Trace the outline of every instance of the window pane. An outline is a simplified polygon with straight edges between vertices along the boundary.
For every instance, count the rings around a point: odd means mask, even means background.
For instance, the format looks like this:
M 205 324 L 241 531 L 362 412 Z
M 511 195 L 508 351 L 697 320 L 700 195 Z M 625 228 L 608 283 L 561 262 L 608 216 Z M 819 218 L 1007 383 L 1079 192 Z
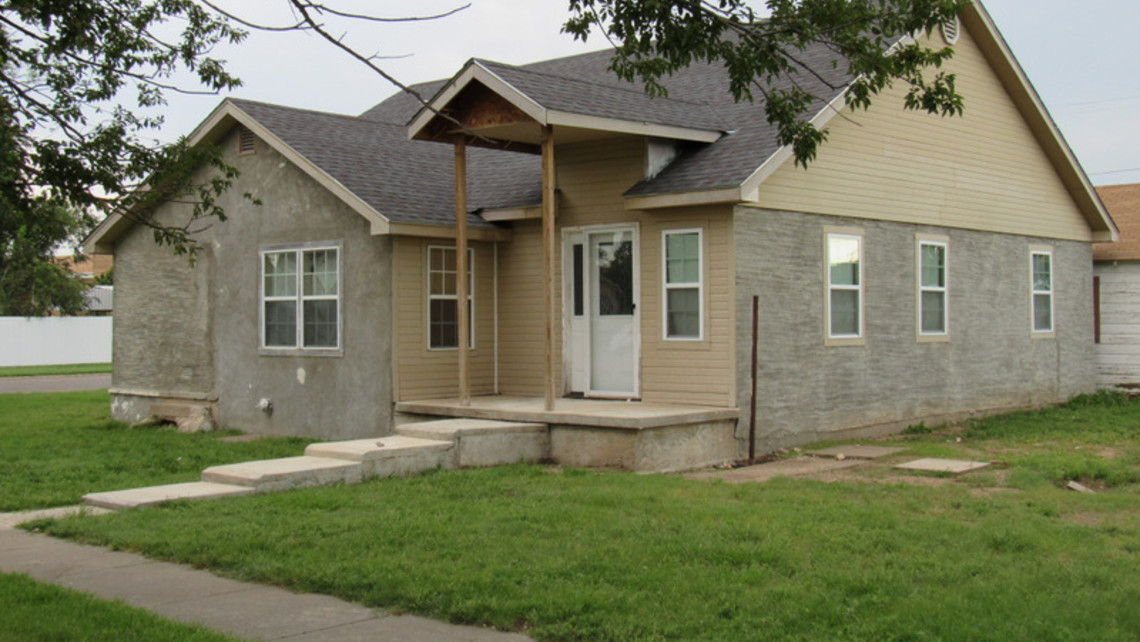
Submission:
M 337 275 L 337 250 L 319 250 L 304 252 L 303 257 L 303 294 L 309 296 L 335 296 L 338 290 Z
M 834 336 L 846 335 L 859 336 L 859 292 L 855 290 L 832 290 L 830 294 L 830 333 Z
M 945 292 L 937 291 L 923 291 L 921 297 L 922 304 L 921 319 L 921 331 L 925 333 L 942 333 L 946 332 L 945 321 Z
M 271 347 L 296 347 L 296 301 L 265 301 L 265 345 Z
M 305 301 L 303 305 L 303 313 L 304 319 L 303 336 L 304 347 L 314 347 L 333 348 L 337 347 L 337 302 L 333 300 L 320 300 L 316 301 Z
M 945 287 L 945 246 L 923 244 L 921 248 L 921 278 L 923 287 Z
M 1046 254 L 1034 254 L 1032 258 L 1033 268 L 1033 289 L 1036 291 L 1051 291 L 1051 257 Z
M 1047 332 L 1052 330 L 1052 324 L 1051 295 L 1047 294 L 1035 294 L 1033 297 L 1034 311 L 1034 331 Z
M 296 256 L 294 252 L 277 252 L 264 254 L 264 284 L 265 296 L 273 297 L 280 296 L 296 296 Z
M 831 284 L 838 285 L 859 285 L 859 238 L 829 237 L 829 259 Z
M 446 300 L 430 300 L 429 346 L 433 348 L 454 348 L 458 346 L 458 326 L 456 302 L 454 299 Z
M 700 338 L 700 319 L 699 290 L 695 288 L 687 288 L 683 289 L 671 289 L 667 291 L 667 337 L 679 337 Z
M 700 254 L 699 233 L 679 233 L 666 235 L 666 245 L 667 283 L 698 283 L 700 279 Z

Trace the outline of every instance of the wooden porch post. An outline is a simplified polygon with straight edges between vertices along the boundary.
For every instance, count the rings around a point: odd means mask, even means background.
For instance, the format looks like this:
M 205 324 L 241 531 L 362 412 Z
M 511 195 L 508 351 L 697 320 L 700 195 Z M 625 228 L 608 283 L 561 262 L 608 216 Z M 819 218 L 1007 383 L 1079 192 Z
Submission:
M 542 174 L 542 217 L 544 276 L 545 342 L 545 410 L 550 411 L 554 410 L 555 396 L 555 364 L 554 360 L 555 314 L 554 264 L 555 242 L 555 177 L 553 129 L 551 125 L 543 125 L 541 136 Z
M 470 402 L 469 342 L 468 285 L 467 219 L 467 196 L 466 141 L 461 137 L 455 144 L 455 191 L 456 213 L 456 286 L 457 302 L 459 398 L 462 406 L 468 406 Z

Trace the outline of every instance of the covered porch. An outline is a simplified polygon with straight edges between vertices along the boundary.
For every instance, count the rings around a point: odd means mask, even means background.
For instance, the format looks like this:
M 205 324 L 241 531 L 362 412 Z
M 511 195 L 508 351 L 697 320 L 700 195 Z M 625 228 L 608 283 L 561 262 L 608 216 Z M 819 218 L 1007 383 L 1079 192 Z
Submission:
M 454 398 L 409 400 L 395 403 L 396 424 L 406 424 L 442 417 L 483 419 L 547 425 L 550 438 L 549 459 L 560 464 L 589 467 L 611 467 L 650 472 L 666 472 L 691 469 L 734 461 L 739 451 L 735 433 L 739 412 L 737 408 L 572 398 L 559 399 L 554 410 L 548 410 L 543 397 L 488 395 L 466 399 Z

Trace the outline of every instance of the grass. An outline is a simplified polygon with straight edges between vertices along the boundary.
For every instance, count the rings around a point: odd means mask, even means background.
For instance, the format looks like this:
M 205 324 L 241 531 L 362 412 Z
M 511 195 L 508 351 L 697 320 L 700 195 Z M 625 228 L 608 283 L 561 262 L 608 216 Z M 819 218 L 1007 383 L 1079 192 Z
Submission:
M 79 592 L 37 582 L 24 575 L 0 574 L 0 610 L 4 615 L 0 620 L 0 639 L 11 642 L 33 641 L 80 642 L 151 642 L 157 640 L 176 642 L 227 642 L 235 639 L 199 627 L 166 620 L 141 609 L 132 608 L 119 602 L 102 601 Z
M 238 578 L 328 594 L 396 611 L 525 632 L 538 640 L 1137 640 L 1140 631 L 1140 485 L 1130 475 L 1140 443 L 1140 403 L 1099 395 L 1049 410 L 979 420 L 954 429 L 897 438 L 913 452 L 1006 459 L 1011 465 L 1005 482 L 993 473 L 926 485 L 779 479 L 762 484 L 733 485 L 680 478 L 519 465 L 483 470 L 443 471 L 416 477 L 199 503 L 182 503 L 97 517 L 77 517 L 28 525 L 52 534 L 213 569 Z M 1103 492 L 1088 496 L 1060 489 L 1057 483 L 1072 475 L 1104 477 Z
M 96 374 L 112 373 L 112 363 L 99 363 L 97 364 L 76 364 L 33 366 L 12 366 L 0 367 L 0 377 L 59 375 Z
M 277 438 L 238 443 L 221 442 L 218 437 L 233 433 L 181 434 L 169 426 L 131 426 L 108 419 L 110 399 L 106 391 L 20 394 L 0 395 L 0 440 L 3 464 L 0 468 L 0 512 L 76 504 L 85 493 L 196 480 L 202 469 L 213 465 L 251 460 L 299 455 L 308 441 L 294 438 Z

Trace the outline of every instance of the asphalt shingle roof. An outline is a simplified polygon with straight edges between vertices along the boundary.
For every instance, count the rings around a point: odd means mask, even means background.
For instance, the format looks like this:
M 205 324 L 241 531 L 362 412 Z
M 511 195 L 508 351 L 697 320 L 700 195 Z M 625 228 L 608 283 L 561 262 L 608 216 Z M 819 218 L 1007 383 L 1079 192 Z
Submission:
M 1093 258 L 1097 261 L 1130 260 L 1140 260 L 1140 183 L 1097 187 L 1097 192 L 1119 230 L 1119 241 L 1112 243 L 1093 243 Z
M 768 124 L 762 104 L 733 101 L 724 68 L 698 62 L 662 81 L 668 90 L 668 98 L 649 98 L 641 86 L 622 81 L 608 69 L 611 51 L 605 50 L 518 66 L 486 61 L 478 62 L 545 108 L 583 115 L 725 132 L 715 144 L 686 144 L 681 155 L 655 177 L 630 186 L 628 196 L 707 190 L 740 185 L 779 148 L 774 127 Z M 453 221 L 454 201 L 452 150 L 449 145 L 408 140 L 406 126 L 421 106 L 417 99 L 401 91 L 355 118 L 242 100 L 232 102 L 391 221 L 448 224 Z M 469 208 L 529 206 L 541 200 L 540 158 L 526 154 L 474 148 L 469 150 Z M 794 81 L 817 97 L 813 113 L 839 94 L 848 81 L 842 65 L 832 66 L 833 53 L 821 46 L 800 53 L 799 58 L 817 70 L 828 70 L 826 79 L 804 72 Z M 428 100 L 449 81 L 441 80 L 412 86 Z M 472 216 L 470 224 L 487 226 L 482 220 Z
M 231 98 L 232 103 L 391 221 L 410 223 L 450 224 L 454 222 L 454 188 L 453 151 L 451 146 L 408 140 L 405 124 L 383 121 L 401 111 L 387 107 L 373 111 L 373 118 L 356 117 L 303 110 Z M 529 205 L 541 201 L 541 176 L 540 159 L 533 155 L 471 148 L 469 152 L 469 209 Z M 473 215 L 469 220 L 471 225 L 489 226 Z

